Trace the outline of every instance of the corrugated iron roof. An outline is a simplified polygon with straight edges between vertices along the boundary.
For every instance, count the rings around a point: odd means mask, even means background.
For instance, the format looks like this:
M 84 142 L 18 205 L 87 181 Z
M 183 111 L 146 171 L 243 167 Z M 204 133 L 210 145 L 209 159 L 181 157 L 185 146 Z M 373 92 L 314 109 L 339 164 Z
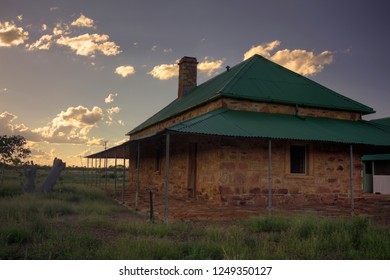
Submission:
M 390 160 L 390 154 L 375 154 L 373 155 L 366 155 L 362 156 L 362 161 L 375 161 Z
M 176 99 L 160 111 L 128 133 L 129 135 L 177 115 L 185 111 L 220 97 L 229 97 L 239 99 L 286 104 L 341 110 L 359 112 L 363 114 L 375 113 L 372 108 L 341 95 L 313 81 L 264 58 L 258 55 L 256 55 L 251 58 L 246 60 L 202 84 L 181 99 Z
M 256 137 L 276 139 L 283 139 L 313 141 L 321 141 L 354 144 L 361 144 L 381 146 L 390 146 L 390 132 L 383 129 L 367 121 L 352 121 L 312 117 L 305 117 L 290 115 L 264 113 L 245 111 L 239 111 L 224 109 L 218 109 L 213 111 L 169 127 L 168 131 L 174 132 L 203 134 L 240 137 Z
M 382 128 L 380 129 L 384 129 L 390 132 L 390 117 L 388 118 L 384 118 L 371 120 L 370 122 L 380 127 Z
M 291 115 L 232 110 L 221 108 L 179 123 L 168 128 L 167 132 L 238 137 L 250 137 L 293 140 L 312 141 L 320 141 L 350 144 L 358 144 L 380 146 L 390 146 L 390 132 L 389 127 L 385 127 L 372 121 L 353 121 L 332 119 L 328 118 L 306 117 Z M 129 148 L 134 145 L 139 141 L 151 139 L 164 133 L 164 131 L 160 131 L 160 133 L 151 135 L 144 138 L 128 141 L 120 145 L 92 155 L 87 156 L 87 158 L 129 158 Z M 383 155 L 370 155 L 363 157 L 363 160 L 381 160 L 390 158 L 389 154 Z

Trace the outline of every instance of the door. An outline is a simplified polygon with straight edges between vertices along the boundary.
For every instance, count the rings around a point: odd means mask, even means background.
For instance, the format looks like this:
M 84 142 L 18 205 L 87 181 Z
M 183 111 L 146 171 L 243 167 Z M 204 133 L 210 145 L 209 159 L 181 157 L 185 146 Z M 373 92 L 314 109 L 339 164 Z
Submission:
M 195 143 L 190 143 L 189 146 L 189 167 L 188 186 L 188 196 L 194 198 L 196 198 L 196 188 L 197 168 L 197 144 Z
M 366 193 L 373 193 L 373 170 L 372 165 L 373 167 L 373 162 L 371 161 L 364 161 L 363 174 L 363 191 Z

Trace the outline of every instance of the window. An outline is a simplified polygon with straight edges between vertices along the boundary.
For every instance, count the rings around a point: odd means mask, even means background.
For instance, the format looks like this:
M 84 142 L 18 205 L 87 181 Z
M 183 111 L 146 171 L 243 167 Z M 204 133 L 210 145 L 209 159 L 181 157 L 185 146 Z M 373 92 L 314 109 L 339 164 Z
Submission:
M 374 175 L 390 175 L 390 161 L 375 161 L 374 164 Z
M 290 148 L 290 173 L 293 174 L 307 174 L 307 151 L 306 146 L 298 145 L 291 145 Z

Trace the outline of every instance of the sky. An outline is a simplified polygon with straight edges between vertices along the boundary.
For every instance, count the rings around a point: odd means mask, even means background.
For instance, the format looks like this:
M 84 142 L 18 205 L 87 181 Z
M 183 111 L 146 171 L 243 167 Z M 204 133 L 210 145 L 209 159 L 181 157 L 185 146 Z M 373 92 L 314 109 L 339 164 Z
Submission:
M 26 138 L 35 163 L 50 164 L 56 156 L 71 165 L 87 164 L 84 156 L 118 144 L 128 139 L 125 134 L 164 107 L 177 97 L 177 61 L 185 55 L 198 58 L 198 85 L 224 71 L 226 66 L 234 66 L 254 54 L 259 54 L 317 82 L 339 93 L 373 108 L 377 112 L 363 117 L 368 120 L 390 116 L 390 70 L 389 1 L 364 0 L 242 0 L 238 1 L 206 0 L 191 1 L 177 0 L 154 1 L 148 0 L 62 0 L 0 0 L 0 135 L 20 134 Z

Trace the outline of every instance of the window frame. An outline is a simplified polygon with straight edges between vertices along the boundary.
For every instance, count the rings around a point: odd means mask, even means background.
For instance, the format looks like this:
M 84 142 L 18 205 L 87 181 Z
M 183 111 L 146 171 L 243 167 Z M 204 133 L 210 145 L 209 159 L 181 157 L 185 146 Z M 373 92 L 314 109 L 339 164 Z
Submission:
M 311 145 L 307 143 L 297 142 L 290 142 L 286 145 L 285 172 L 287 177 L 300 178 L 306 178 L 308 179 L 312 177 L 313 173 L 313 156 L 312 147 Z M 291 169 L 291 147 L 293 146 L 301 146 L 305 147 L 305 172 L 303 173 L 293 173 Z

